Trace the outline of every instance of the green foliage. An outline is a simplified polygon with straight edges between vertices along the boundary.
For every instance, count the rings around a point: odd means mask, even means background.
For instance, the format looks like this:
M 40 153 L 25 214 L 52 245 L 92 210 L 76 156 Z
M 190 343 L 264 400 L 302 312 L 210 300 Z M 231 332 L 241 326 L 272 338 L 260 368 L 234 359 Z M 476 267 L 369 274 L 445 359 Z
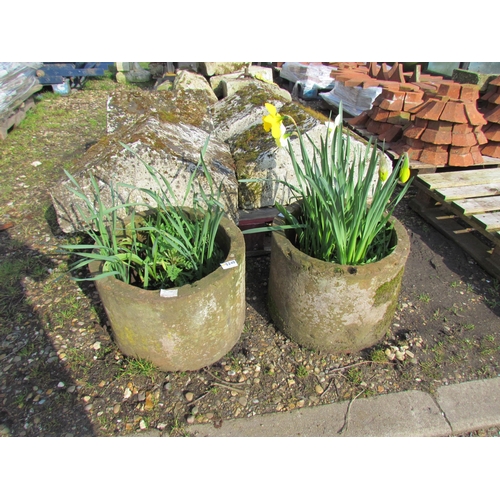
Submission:
M 76 279 L 90 280 L 113 276 L 127 283 L 133 283 L 146 289 L 177 287 L 197 281 L 217 268 L 224 255 L 216 240 L 217 232 L 225 210 L 220 201 L 221 185 L 216 189 L 212 178 L 204 160 L 204 154 L 208 145 L 208 139 L 201 152 L 199 165 L 190 175 L 182 201 L 177 199 L 168 180 L 142 161 L 158 190 L 143 188 L 122 183 L 110 186 L 111 206 L 107 208 L 103 203 L 97 180 L 91 175 L 92 198 L 88 197 L 71 174 L 65 171 L 73 186 L 69 189 L 84 205 L 78 207 L 80 218 L 85 224 L 87 234 L 94 244 L 67 244 L 60 247 L 80 259 L 69 268 L 72 272 L 97 261 L 103 264 L 101 270 L 96 276 Z M 125 187 L 131 190 L 139 190 L 153 201 L 149 203 L 120 202 L 117 187 Z M 209 192 L 205 192 L 198 178 L 198 188 L 195 195 L 192 187 L 201 169 L 209 183 Z M 128 214 L 130 222 L 124 228 L 122 219 L 117 215 L 123 210 Z M 193 209 L 184 209 L 188 196 L 192 197 Z M 128 146 L 122 144 L 130 153 L 135 154 Z
M 374 190 L 372 184 L 379 162 L 385 162 L 384 154 L 379 154 L 375 145 L 369 142 L 364 155 L 355 150 L 351 161 L 351 143 L 349 135 L 344 135 L 342 129 L 342 106 L 339 108 L 338 125 L 323 138 L 319 147 L 306 135 L 313 148 L 312 159 L 307 151 L 304 138 L 296 126 L 300 143 L 301 159 L 296 158 L 288 138 L 288 150 L 297 180 L 296 186 L 282 180 L 275 180 L 291 189 L 295 198 L 301 201 L 301 213 L 296 217 L 288 208 L 276 203 L 278 209 L 284 217 L 285 224 L 279 227 L 273 226 L 269 230 L 294 229 L 298 247 L 302 252 L 324 261 L 348 265 L 358 265 L 380 260 L 393 250 L 393 229 L 389 221 L 394 209 L 408 189 L 410 182 L 406 183 L 395 199 L 391 200 L 401 172 L 408 169 L 408 160 L 402 155 L 389 176 L 385 163 L 382 167 Z M 240 182 L 255 182 L 259 179 L 245 179 Z M 260 228 L 245 233 L 262 231 L 270 228 Z M 283 118 L 279 115 L 272 116 L 276 120 Z M 387 178 L 383 181 L 382 170 Z M 332 131 L 332 138 L 329 142 L 329 135 Z

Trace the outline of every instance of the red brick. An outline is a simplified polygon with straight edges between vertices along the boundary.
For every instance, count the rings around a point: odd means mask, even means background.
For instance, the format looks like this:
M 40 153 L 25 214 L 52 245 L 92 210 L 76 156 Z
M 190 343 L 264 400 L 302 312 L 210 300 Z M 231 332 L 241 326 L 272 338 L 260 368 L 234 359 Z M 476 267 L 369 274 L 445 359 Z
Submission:
M 458 134 L 463 134 L 471 132 L 473 132 L 474 128 L 473 126 L 467 123 L 463 124 L 453 124 L 453 128 L 452 132 Z
M 418 127 L 426 128 L 430 122 L 427 120 L 415 117 L 414 122 L 414 124 Z
M 382 91 L 382 93 L 378 95 L 372 103 L 372 107 L 379 107 L 381 102 L 385 99 Z
M 359 77 L 354 77 L 344 81 L 344 86 L 347 87 L 356 87 L 361 86 L 366 79 L 362 75 Z
M 364 80 L 361 85 L 363 89 L 364 88 L 379 87 L 379 83 L 381 83 L 377 80 L 369 79 Z
M 404 98 L 405 102 L 410 103 L 418 103 L 422 101 L 423 100 L 424 92 L 420 91 L 409 91 L 405 93 Z
M 489 101 L 491 97 L 493 97 L 497 92 L 498 88 L 496 87 L 491 87 L 490 85 L 489 89 L 481 98 L 482 101 Z
M 447 96 L 454 99 L 460 99 L 461 85 L 458 83 L 444 82 L 440 84 L 438 89 L 437 94 L 443 96 Z
M 451 166 L 458 166 L 462 167 L 474 165 L 474 160 L 469 147 L 466 152 L 460 152 L 465 148 L 457 148 L 451 147 L 450 150 L 448 164 Z
M 500 104 L 500 92 L 496 92 L 489 100 L 489 102 L 495 104 Z
M 387 124 L 391 126 L 384 132 L 379 135 L 379 140 L 384 140 L 388 143 L 390 143 L 396 141 L 400 139 L 402 135 L 402 127 L 397 125 Z
M 461 89 L 460 95 L 460 99 L 464 101 L 468 101 L 475 102 L 479 97 L 479 88 L 477 85 L 469 84 L 462 84 Z
M 439 130 L 434 130 L 428 127 L 422 135 L 420 139 L 425 142 L 440 145 L 449 145 L 452 141 L 452 136 L 451 131 L 438 129 Z
M 370 120 L 367 124 L 367 128 L 366 126 L 367 131 L 371 133 L 372 134 L 378 134 L 379 127 L 381 123 L 373 120 Z
M 393 111 L 395 112 L 389 112 L 389 115 L 387 119 L 387 122 L 397 125 L 403 125 L 407 124 L 410 120 L 411 116 L 410 117 L 410 113 L 402 111 L 396 112 L 398 111 Z
M 426 129 L 425 125 L 424 127 L 423 127 L 413 124 L 408 127 L 408 128 L 404 130 L 403 135 L 408 138 L 415 139 L 419 139 L 423 133 Z
M 500 124 L 500 106 L 496 106 L 496 107 L 488 111 L 484 114 L 484 118 L 489 122 Z
M 401 90 L 400 89 L 400 85 L 398 82 L 380 81 L 379 79 L 379 85 L 381 88 L 397 91 Z
M 456 123 L 468 123 L 469 121 L 467 116 L 465 112 L 465 104 L 462 102 L 454 100 L 449 100 L 446 104 L 440 118 L 445 121 Z
M 351 125 L 360 127 L 365 125 L 369 118 L 369 117 L 366 111 L 355 117 L 351 118 L 347 120 L 346 121 Z
M 453 124 L 449 122 L 438 120 L 440 121 L 432 121 L 428 122 L 427 128 L 431 129 L 432 130 L 439 130 L 449 132 L 451 133 L 453 129 Z
M 439 153 L 443 153 L 448 152 L 449 148 L 449 145 L 443 145 L 427 143 L 423 143 L 424 145 L 424 150 L 431 152 Z
M 474 134 L 476 137 L 477 143 L 480 145 L 486 144 L 488 142 L 488 138 L 487 137 L 482 130 L 482 126 L 476 126 L 474 130 Z M 498 134 L 498 139 L 500 142 L 500 134 Z
M 423 92 L 419 91 L 412 92 L 406 92 L 403 107 L 403 111 L 410 111 L 414 112 L 416 107 L 423 103 Z
M 394 100 L 394 101 L 398 100 L 403 101 L 405 100 L 406 92 L 401 91 L 399 90 L 397 91 L 384 88 L 381 93 L 380 96 L 384 99 Z
M 431 99 L 424 103 L 422 108 L 417 112 L 416 117 L 424 119 L 438 121 L 445 107 L 445 103 L 435 99 Z
M 421 90 L 419 86 L 419 85 L 412 83 L 402 83 L 404 84 L 400 84 L 400 90 L 407 92 L 419 91 Z
M 406 138 L 406 144 L 410 147 L 414 149 L 422 149 L 425 147 L 425 143 L 417 139 Z
M 383 99 L 379 106 L 381 109 L 389 111 L 402 111 L 404 102 L 401 100 L 395 100 Z
M 500 125 L 492 123 L 484 127 L 482 130 L 488 141 L 499 142 L 500 142 Z
M 372 120 L 380 122 L 386 122 L 389 116 L 389 111 L 384 110 L 378 107 L 376 108 L 372 108 L 372 112 L 370 116 Z
M 410 160 L 415 161 L 419 161 L 423 150 L 419 149 L 416 149 L 410 148 L 405 152 L 407 153 Z
M 478 144 L 475 133 L 470 132 L 465 134 L 457 134 L 455 133 L 451 134 L 451 145 L 459 147 L 469 147 Z
M 489 156 L 495 158 L 500 158 L 500 142 L 489 142 L 489 143 L 485 145 L 480 148 L 482 155 Z
M 490 85 L 499 86 L 500 86 L 500 76 L 497 77 L 489 82 Z
M 386 122 L 383 122 L 379 124 L 378 133 L 379 136 L 383 134 L 392 127 L 392 125 Z
M 431 151 L 427 149 L 424 149 L 421 154 L 419 159 L 421 162 L 433 165 L 446 165 L 448 161 L 448 152 L 437 152 Z
M 479 146 L 474 146 L 472 147 L 471 148 L 471 154 L 473 158 L 474 164 L 479 164 L 484 162 L 484 160 L 482 156 L 480 151 Z
M 475 103 L 466 102 L 464 105 L 466 114 L 468 118 L 469 123 L 474 126 L 481 125 L 486 125 L 486 120 L 483 116 L 477 109 L 477 107 Z

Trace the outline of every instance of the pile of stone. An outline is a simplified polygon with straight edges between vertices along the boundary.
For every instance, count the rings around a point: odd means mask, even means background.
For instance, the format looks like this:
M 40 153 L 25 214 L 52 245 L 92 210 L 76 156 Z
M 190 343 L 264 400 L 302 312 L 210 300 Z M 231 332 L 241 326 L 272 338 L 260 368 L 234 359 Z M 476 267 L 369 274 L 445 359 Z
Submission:
M 239 63 L 239 70 L 235 70 L 236 63 L 199 63 L 199 72 L 177 69 L 174 81 L 167 80 L 153 92 L 127 85 L 110 95 L 108 102 L 108 134 L 88 150 L 78 164 L 74 176 L 86 194 L 91 195 L 89 173 L 98 179 L 105 205 L 110 202 L 110 184 L 117 186 L 123 200 L 149 202 L 140 192 L 130 190 L 129 185 L 155 189 L 144 163 L 151 165 L 170 182 L 177 199 L 182 200 L 189 177 L 199 162 L 200 152 L 208 141 L 204 159 L 216 185 L 222 185 L 224 205 L 229 216 L 238 223 L 239 211 L 273 206 L 276 201 L 286 204 L 291 201 L 289 190 L 276 180 L 284 180 L 293 184 L 296 180 L 292 163 L 285 148 L 277 148 L 271 134 L 265 132 L 262 125 L 266 102 L 274 104 L 280 113 L 292 116 L 304 132 L 319 145 L 319 137 L 325 135 L 326 127 L 323 117 L 292 101 L 291 94 L 270 81 L 269 68 Z M 67 188 L 71 185 L 67 179 L 62 180 L 51 193 L 61 229 L 66 232 L 80 230 L 83 225 L 78 211 L 79 201 Z M 299 138 L 293 137 L 290 143 L 296 155 L 300 159 Z M 245 178 L 263 179 L 257 183 L 238 183 Z M 365 148 L 363 141 L 354 141 L 353 147 Z M 308 152 L 312 156 L 313 146 L 306 141 Z

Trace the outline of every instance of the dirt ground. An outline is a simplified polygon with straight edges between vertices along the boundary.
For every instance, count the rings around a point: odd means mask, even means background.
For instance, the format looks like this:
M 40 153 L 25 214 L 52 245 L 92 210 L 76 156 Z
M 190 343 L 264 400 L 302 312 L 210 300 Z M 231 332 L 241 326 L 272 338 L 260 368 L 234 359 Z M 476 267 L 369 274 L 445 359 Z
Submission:
M 146 361 L 125 358 L 115 346 L 93 283 L 76 283 L 66 274 L 67 258 L 57 253 L 57 246 L 71 239 L 58 229 L 49 195 L 51 186 L 61 180 L 63 167 L 71 170 L 73 160 L 81 155 L 106 132 L 106 99 L 117 83 L 108 79 L 94 79 L 67 97 L 58 97 L 49 92 L 42 93 L 25 121 L 0 144 L 0 293 L 0 434 L 7 436 L 115 436 L 150 430 L 172 436 L 189 435 L 189 423 L 205 422 L 223 426 L 224 420 L 262 414 L 416 388 L 432 393 L 441 385 L 500 376 L 500 284 L 482 269 L 470 257 L 411 210 L 408 203 L 417 193 L 413 186 L 395 213 L 410 233 L 411 250 L 402 285 L 399 307 L 389 333 L 379 344 L 360 353 L 341 356 L 328 355 L 303 349 L 274 329 L 266 308 L 269 255 L 247 258 L 247 317 L 241 338 L 232 351 L 216 364 L 196 372 L 162 373 Z M 488 429 L 472 435 L 498 435 L 498 429 Z M 406 354 L 391 360 L 385 350 Z

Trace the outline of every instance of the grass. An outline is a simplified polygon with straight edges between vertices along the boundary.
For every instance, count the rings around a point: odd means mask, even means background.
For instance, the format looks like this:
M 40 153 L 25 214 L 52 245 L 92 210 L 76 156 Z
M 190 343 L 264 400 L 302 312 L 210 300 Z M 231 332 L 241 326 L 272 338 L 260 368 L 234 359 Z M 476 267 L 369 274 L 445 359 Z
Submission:
M 153 364 L 153 363 L 147 360 L 138 358 L 139 359 L 129 358 L 126 366 L 122 368 L 121 376 L 127 377 L 142 376 L 149 378 L 153 382 L 158 377 L 159 371 Z
M 305 366 L 301 365 L 299 365 L 296 370 L 296 376 L 299 378 L 304 378 L 308 376 L 309 372 Z
M 423 302 L 425 303 L 429 303 L 431 299 L 428 293 L 422 293 L 418 295 L 418 299 Z

